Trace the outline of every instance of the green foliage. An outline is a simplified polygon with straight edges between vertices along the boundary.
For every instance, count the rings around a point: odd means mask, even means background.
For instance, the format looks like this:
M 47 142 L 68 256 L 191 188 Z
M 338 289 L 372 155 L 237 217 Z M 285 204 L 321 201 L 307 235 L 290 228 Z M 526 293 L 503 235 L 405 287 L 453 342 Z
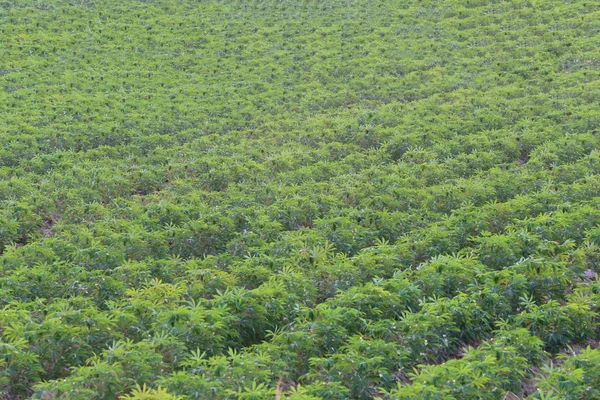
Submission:
M 600 396 L 600 372 L 599 363 L 600 352 L 597 348 L 592 350 L 589 346 L 577 354 L 561 354 L 561 362 L 559 365 L 549 364 L 543 368 L 543 373 L 537 378 L 538 392 L 531 398 L 548 398 L 553 395 L 563 399 L 591 399 Z
M 523 303 L 526 310 L 519 314 L 515 318 L 515 323 L 521 326 L 527 327 L 533 334 L 541 338 L 544 342 L 547 349 L 555 352 L 561 349 L 570 343 L 581 343 L 588 339 L 593 339 L 597 325 L 596 321 L 597 317 L 597 313 L 592 310 L 589 304 L 575 300 L 568 302 L 564 307 L 555 300 L 551 300 L 540 306 L 532 303 L 530 299 L 524 298 Z
M 596 1 L 428 1 L 188 0 L 106 1 L 12 0 L 0 4 L 0 398 L 71 399 L 429 399 L 598 398 L 596 343 L 600 308 L 600 153 L 598 147 L 600 120 L 599 6 Z
M 531 352 L 541 353 L 541 341 L 531 341 L 526 329 L 515 332 L 507 331 L 496 332 L 496 340 L 491 340 L 475 348 L 467 348 L 461 359 L 450 360 L 440 365 L 426 365 L 410 374 L 412 381 L 410 385 L 403 386 L 399 384 L 397 389 L 389 391 L 389 397 L 393 399 L 402 399 L 421 398 L 425 399 L 448 398 L 504 399 L 509 393 L 520 392 L 520 380 L 525 377 L 528 364 L 527 356 L 531 356 Z
M 132 394 L 121 397 L 126 400 L 179 400 L 183 397 L 171 395 L 161 388 L 153 389 L 148 389 L 145 385 L 141 387 L 138 385 L 132 392 Z

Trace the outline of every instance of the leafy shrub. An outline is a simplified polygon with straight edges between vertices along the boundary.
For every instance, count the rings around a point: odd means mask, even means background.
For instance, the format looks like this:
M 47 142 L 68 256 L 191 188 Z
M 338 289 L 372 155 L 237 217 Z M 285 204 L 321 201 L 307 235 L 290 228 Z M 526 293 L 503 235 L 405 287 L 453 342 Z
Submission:
M 596 348 L 592 350 L 589 346 L 577 354 L 559 354 L 562 364 L 556 365 L 552 363 L 547 365 L 542 369 L 542 373 L 535 379 L 538 386 L 538 392 L 531 396 L 531 398 L 552 398 L 552 396 L 565 399 L 589 399 L 597 397 L 599 394 L 598 389 L 599 385 L 600 373 L 598 369 L 598 364 L 600 353 Z

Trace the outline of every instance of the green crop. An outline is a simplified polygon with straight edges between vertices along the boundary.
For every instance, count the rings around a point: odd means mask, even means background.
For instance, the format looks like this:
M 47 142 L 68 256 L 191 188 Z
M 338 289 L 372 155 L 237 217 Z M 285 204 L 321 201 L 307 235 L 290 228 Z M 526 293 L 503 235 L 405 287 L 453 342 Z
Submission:
M 13 0 L 0 3 L 0 397 L 46 399 L 307 399 L 594 399 L 600 397 L 598 336 L 600 303 L 600 5 L 593 1 L 517 0 L 503 1 L 463 0 L 208 0 Z

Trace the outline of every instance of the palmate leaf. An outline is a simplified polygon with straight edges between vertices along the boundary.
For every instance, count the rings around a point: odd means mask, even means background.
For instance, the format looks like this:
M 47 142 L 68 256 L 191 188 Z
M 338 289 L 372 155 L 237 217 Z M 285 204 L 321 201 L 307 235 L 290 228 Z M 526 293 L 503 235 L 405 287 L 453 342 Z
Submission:
M 155 389 L 148 388 L 145 384 L 141 386 L 137 385 L 135 389 L 133 389 L 130 395 L 126 395 L 122 396 L 123 399 L 130 400 L 181 400 L 182 397 L 169 394 L 165 389 L 159 387 Z

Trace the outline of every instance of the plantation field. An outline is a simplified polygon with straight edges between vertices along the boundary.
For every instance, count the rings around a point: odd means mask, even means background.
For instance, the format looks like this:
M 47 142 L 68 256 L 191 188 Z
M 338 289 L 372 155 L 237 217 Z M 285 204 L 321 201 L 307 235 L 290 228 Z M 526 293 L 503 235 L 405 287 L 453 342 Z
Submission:
M 600 3 L 593 1 L 517 0 L 255 0 L 0 0 L 0 399 L 288 399 L 292 400 L 339 399 L 600 399 L 600 142 Z

